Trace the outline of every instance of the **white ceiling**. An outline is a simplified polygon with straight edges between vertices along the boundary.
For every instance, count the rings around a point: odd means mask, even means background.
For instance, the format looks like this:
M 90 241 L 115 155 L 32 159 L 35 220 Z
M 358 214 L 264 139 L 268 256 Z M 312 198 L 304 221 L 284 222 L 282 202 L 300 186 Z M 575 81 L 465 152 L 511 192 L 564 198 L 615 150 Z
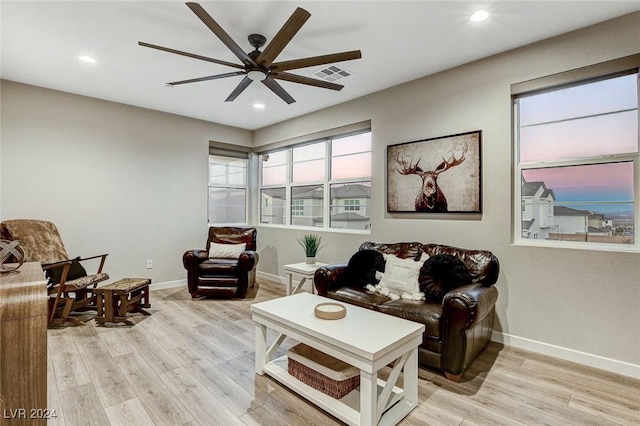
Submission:
M 241 76 L 167 88 L 167 82 L 229 72 L 237 69 L 138 46 L 137 42 L 142 41 L 236 63 L 241 63 L 182 1 L 11 1 L 1 0 L 1 77 L 5 79 L 239 127 L 252 130 L 334 105 L 465 63 L 631 12 L 640 10 L 640 1 L 312 1 L 201 1 L 201 5 L 241 47 L 252 50 L 246 38 L 251 33 L 264 34 L 269 42 L 298 5 L 309 11 L 312 16 L 278 57 L 279 61 L 360 49 L 363 59 L 337 64 L 353 75 L 338 81 L 346 87 L 339 92 L 287 82 L 280 83 L 298 102 L 288 105 L 261 84 L 254 82 L 232 103 L 223 102 L 239 82 Z M 470 14 L 481 7 L 492 11 L 489 20 L 478 24 L 469 21 Z M 77 55 L 91 55 L 97 59 L 97 64 L 80 63 Z M 313 67 L 290 72 L 307 76 L 323 67 Z M 257 102 L 264 104 L 265 109 L 257 110 L 252 105 Z

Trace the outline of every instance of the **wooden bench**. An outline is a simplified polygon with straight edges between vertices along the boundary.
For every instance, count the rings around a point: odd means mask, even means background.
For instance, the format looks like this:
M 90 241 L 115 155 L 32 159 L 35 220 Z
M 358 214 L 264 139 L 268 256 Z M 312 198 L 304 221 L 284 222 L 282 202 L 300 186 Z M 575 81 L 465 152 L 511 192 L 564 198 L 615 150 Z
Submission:
M 98 324 L 104 324 L 105 322 L 118 323 L 123 322 L 129 325 L 133 325 L 127 318 L 126 313 L 139 312 L 145 315 L 151 315 L 143 308 L 150 308 L 149 286 L 152 280 L 141 278 L 125 278 L 113 283 L 94 289 L 97 300 L 97 315 L 95 319 Z

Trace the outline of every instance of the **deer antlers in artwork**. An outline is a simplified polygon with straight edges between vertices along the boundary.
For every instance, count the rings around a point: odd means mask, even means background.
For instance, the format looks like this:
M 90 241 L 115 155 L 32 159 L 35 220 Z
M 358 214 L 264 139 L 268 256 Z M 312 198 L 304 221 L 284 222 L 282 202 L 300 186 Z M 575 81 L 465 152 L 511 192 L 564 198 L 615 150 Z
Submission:
M 422 178 L 422 188 L 415 201 L 415 210 L 418 212 L 448 212 L 448 207 L 446 197 L 438 185 L 437 180 L 439 174 L 447 170 L 460 164 L 465 160 L 468 147 L 466 143 L 461 149 L 449 151 L 448 158 L 442 157 L 443 161 L 432 171 L 423 171 L 418 165 L 421 159 L 421 157 L 414 164 L 411 157 L 408 162 L 404 157 L 396 156 L 396 161 L 398 165 L 397 172 L 403 175 L 416 174 Z

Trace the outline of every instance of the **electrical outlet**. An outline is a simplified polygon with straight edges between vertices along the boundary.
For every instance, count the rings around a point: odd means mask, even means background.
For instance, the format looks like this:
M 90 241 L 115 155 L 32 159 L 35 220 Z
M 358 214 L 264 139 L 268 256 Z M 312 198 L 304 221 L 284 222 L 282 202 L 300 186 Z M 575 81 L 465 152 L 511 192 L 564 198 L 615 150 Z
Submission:
M 147 259 L 147 263 L 146 268 L 148 269 L 152 269 L 153 267 L 153 260 L 149 259 L 148 261 Z

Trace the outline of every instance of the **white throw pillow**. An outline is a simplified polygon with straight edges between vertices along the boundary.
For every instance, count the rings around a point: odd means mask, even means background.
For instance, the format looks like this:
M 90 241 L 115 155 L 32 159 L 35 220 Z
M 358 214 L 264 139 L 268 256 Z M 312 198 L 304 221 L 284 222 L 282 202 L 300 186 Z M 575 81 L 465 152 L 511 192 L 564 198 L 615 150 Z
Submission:
M 246 243 L 236 244 L 226 244 L 214 243 L 210 243 L 209 256 L 211 258 L 231 258 L 238 259 L 241 253 L 245 251 L 246 247 Z
M 380 282 L 376 287 L 376 291 L 393 299 L 401 298 L 420 300 L 420 293 L 418 277 L 420 269 L 426 259 L 428 259 L 428 255 L 424 253 L 419 261 L 415 261 L 410 258 L 404 260 L 393 255 L 384 254 L 385 260 L 385 272 Z

